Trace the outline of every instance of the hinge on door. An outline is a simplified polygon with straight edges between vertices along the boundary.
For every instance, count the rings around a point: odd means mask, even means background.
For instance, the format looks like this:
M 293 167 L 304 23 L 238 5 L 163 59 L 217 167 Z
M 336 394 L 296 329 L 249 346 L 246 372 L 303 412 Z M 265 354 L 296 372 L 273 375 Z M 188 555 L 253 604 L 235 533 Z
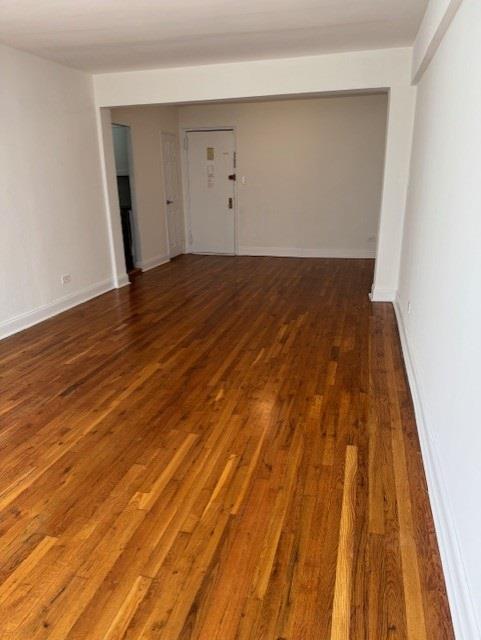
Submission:
M 236 168 L 236 153 L 234 150 L 233 157 L 233 167 Z
M 188 149 L 188 138 L 186 134 L 184 137 L 184 139 L 183 143 L 184 149 L 186 152 Z
M 228 207 L 229 209 L 233 209 L 233 199 L 234 198 L 230 197 L 228 199 Z

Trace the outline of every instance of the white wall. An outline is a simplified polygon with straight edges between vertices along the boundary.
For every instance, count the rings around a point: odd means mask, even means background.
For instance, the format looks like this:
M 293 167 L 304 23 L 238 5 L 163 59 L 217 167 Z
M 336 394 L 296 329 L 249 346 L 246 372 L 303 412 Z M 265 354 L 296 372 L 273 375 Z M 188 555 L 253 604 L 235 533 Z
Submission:
M 412 143 L 412 136 L 416 99 L 416 87 L 392 87 L 389 96 L 388 119 L 386 135 L 386 147 L 380 221 L 378 234 L 377 256 L 371 296 L 372 301 L 394 301 L 398 284 L 402 237 L 406 204 Z
M 416 91 L 411 85 L 412 49 L 405 48 L 373 51 L 364 51 L 277 60 L 270 60 L 170 69 L 160 69 L 122 73 L 100 74 L 93 78 L 97 105 L 104 108 L 123 105 L 205 101 L 237 98 L 360 91 L 375 89 L 390 89 L 389 120 L 386 143 L 386 163 L 384 175 L 375 280 L 373 284 L 373 298 L 377 300 L 392 300 L 397 288 L 399 262 L 409 163 L 413 113 Z
M 409 194 L 405 228 L 397 311 L 399 316 L 417 409 L 418 425 L 423 440 L 424 458 L 458 640 L 478 640 L 481 636 L 481 458 L 481 76 L 479 69 L 481 58 L 481 3 L 477 0 L 464 1 L 419 84 Z
M 107 107 L 141 104 L 154 104 L 299 94 L 372 89 L 384 89 L 394 86 L 405 86 L 410 85 L 412 50 L 408 48 L 399 48 L 369 51 L 350 52 L 285 59 L 255 61 L 115 73 L 98 74 L 94 76 L 95 95 L 98 106 Z
M 6 335 L 63 308 L 112 287 L 112 274 L 99 157 L 92 83 L 90 76 L 0 45 L 0 120 L 3 129 L 0 137 L 1 215 L 0 255 L 0 336 Z M 61 274 L 71 274 L 71 282 L 63 287 L 61 283 Z
M 97 89 L 96 111 L 93 106 L 92 81 L 89 75 L 1 46 L 0 61 L 2 78 L 0 113 L 5 126 L 0 139 L 2 180 L 5 187 L 1 193 L 3 233 L 0 261 L 2 276 L 0 295 L 0 334 L 5 335 L 33 323 L 110 287 L 127 284 L 115 186 L 109 178 L 114 166 L 110 112 L 98 106 L 116 106 L 146 102 L 166 102 L 182 99 L 213 99 L 237 95 L 280 94 L 408 86 L 411 52 L 406 49 L 341 54 L 294 59 L 145 72 L 105 75 L 94 78 Z M 165 237 L 148 236 L 145 255 L 152 255 L 150 266 L 159 258 L 159 251 L 166 254 Z M 71 274 L 71 282 L 63 287 L 60 280 L 62 274 Z
M 236 127 L 237 169 L 238 248 L 240 254 L 360 257 L 374 257 L 381 199 L 387 107 L 387 94 L 373 95 L 260 102 L 244 102 L 185 106 L 180 108 L 179 125 L 184 128 L 230 125 Z M 246 183 L 242 185 L 241 176 L 245 176 Z
M 169 253 L 166 226 L 166 212 L 161 149 L 161 131 L 171 132 L 178 136 L 178 108 L 171 106 L 140 106 L 136 107 L 111 109 L 112 122 L 129 126 L 131 131 L 132 161 L 131 171 L 135 193 L 135 209 L 140 248 L 140 268 L 147 269 L 153 267 L 168 259 Z
M 97 109 L 96 118 L 100 157 L 102 183 L 104 188 L 104 203 L 107 220 L 110 259 L 113 279 L 116 288 L 130 284 L 126 269 L 120 211 L 113 141 L 111 114 L 109 108 Z

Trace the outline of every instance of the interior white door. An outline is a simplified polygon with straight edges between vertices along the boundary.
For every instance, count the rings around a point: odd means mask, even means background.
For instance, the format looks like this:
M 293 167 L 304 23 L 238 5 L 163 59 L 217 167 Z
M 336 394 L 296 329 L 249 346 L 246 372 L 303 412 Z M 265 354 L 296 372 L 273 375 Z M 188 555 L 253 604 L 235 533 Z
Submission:
M 178 141 L 175 135 L 171 133 L 161 132 L 164 184 L 166 201 L 167 221 L 169 244 L 169 253 L 170 257 L 174 257 L 179 254 L 183 253 L 185 244 L 184 233 L 184 221 L 182 207 L 182 197 L 180 185 L 180 170 L 178 148 Z
M 231 176 L 235 173 L 235 142 L 233 130 L 211 130 L 209 131 L 192 131 L 187 133 L 187 144 L 191 234 L 190 241 L 192 252 L 205 253 L 235 254 L 234 182 Z

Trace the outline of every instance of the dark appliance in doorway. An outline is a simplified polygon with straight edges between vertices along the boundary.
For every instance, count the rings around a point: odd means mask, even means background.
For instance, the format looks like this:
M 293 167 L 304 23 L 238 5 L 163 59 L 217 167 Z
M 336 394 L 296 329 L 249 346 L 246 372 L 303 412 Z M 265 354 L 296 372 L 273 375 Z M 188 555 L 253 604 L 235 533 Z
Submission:
M 132 224 L 131 219 L 132 202 L 129 175 L 118 175 L 117 180 L 119 199 L 121 220 L 125 259 L 127 272 L 131 272 L 135 269 L 134 260 Z

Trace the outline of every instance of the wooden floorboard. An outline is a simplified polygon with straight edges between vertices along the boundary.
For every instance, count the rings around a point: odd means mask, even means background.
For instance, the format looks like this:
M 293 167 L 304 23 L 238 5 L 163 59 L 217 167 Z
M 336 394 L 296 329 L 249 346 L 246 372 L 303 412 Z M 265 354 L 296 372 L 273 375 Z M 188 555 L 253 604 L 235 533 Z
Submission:
M 183 256 L 136 279 L 132 286 L 108 293 L 0 343 L 0 536 L 0 639 L 5 640 L 108 640 L 157 638 L 167 640 L 450 640 L 454 638 L 429 503 L 412 406 L 405 375 L 392 305 L 368 302 L 374 261 L 352 260 Z

